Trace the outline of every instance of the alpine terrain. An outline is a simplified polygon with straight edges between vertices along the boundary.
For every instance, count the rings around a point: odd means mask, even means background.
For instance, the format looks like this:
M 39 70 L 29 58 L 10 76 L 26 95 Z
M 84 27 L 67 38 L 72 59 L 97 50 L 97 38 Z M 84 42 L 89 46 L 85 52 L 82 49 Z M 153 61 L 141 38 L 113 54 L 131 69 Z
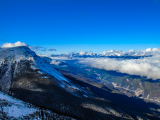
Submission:
M 155 103 L 141 99 L 134 95 L 131 95 L 131 92 L 124 94 L 118 89 L 114 89 L 113 85 L 105 84 L 101 81 L 97 82 L 95 81 L 94 77 L 88 77 L 87 72 L 83 73 L 83 68 L 78 68 L 74 67 L 71 69 L 66 67 L 62 69 L 53 65 L 48 62 L 49 58 L 39 56 L 34 52 L 26 46 L 18 46 L 20 47 L 4 48 L 0 48 L 0 114 L 0 119 L 58 119 L 65 120 L 75 119 L 79 120 L 83 119 L 92 120 L 111 120 L 122 119 L 126 120 L 133 119 L 137 120 L 141 119 L 148 120 L 153 120 L 160 119 L 160 106 Z M 126 77 L 128 75 L 119 76 L 120 81 L 116 81 L 114 78 L 109 77 L 110 75 L 114 76 L 114 73 L 109 72 L 104 74 L 108 76 L 109 79 L 113 79 L 117 85 L 124 83 L 122 79 L 125 78 L 125 84 L 121 86 L 127 86 L 131 84 Z M 130 80 L 131 78 L 134 85 L 135 80 L 130 76 Z M 147 93 L 142 95 L 146 98 Z M 141 81 L 140 79 L 136 79 L 137 81 Z M 137 89 L 138 87 L 134 88 Z

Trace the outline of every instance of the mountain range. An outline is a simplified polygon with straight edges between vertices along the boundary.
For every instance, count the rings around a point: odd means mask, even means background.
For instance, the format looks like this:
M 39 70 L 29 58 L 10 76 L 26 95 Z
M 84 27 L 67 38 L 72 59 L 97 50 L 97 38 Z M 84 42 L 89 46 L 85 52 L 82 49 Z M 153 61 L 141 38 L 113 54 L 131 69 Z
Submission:
M 115 58 L 113 57 L 119 58 L 124 57 L 129 58 L 127 57 L 132 58 L 138 58 L 150 56 L 156 55 L 160 55 L 160 48 L 152 48 L 154 49 L 149 48 L 145 50 L 138 50 L 136 51 L 132 49 L 126 52 L 121 51 L 117 50 L 115 50 L 105 51 L 99 54 L 91 52 L 83 51 L 78 52 L 80 53 L 75 52 L 71 52 L 68 54 L 51 54 L 48 56 L 53 57 L 59 56 L 63 57 L 61 56 L 68 57 L 85 57 L 83 58 L 88 57 L 104 57 Z
M 125 94 L 123 90 L 121 91 L 113 86 L 115 85 L 121 87 L 129 86 L 127 84 L 134 84 L 135 89 L 137 89 L 136 84 L 140 85 L 139 80 L 139 76 L 134 76 L 135 78 L 131 75 L 129 80 L 128 78 L 128 74 L 121 74 L 114 71 L 107 71 L 107 72 L 100 69 L 83 67 L 78 64 L 75 66 L 75 61 L 60 61 L 58 65 L 52 64 L 49 63 L 53 60 L 51 58 L 38 56 L 38 55 L 26 46 L 18 46 L 20 47 L 4 48 L 0 48 L 0 102 L 1 106 L 0 111 L 0 119 L 67 119 L 87 119 L 92 120 L 105 119 L 160 119 L 160 113 L 159 104 L 148 101 L 138 98 L 139 96 L 132 95 L 131 91 Z M 149 50 L 146 55 L 153 55 L 151 53 L 160 50 L 156 49 Z M 158 85 L 156 88 L 159 90 L 159 83 L 160 82 L 156 81 L 157 83 L 153 85 Z M 95 80 L 95 72 L 96 70 L 96 75 L 101 78 Z M 142 85 L 146 84 L 146 80 L 144 77 Z M 98 70 L 100 73 L 103 71 L 103 79 L 102 76 L 98 74 Z M 148 81 L 149 87 L 152 82 Z M 131 79 L 131 83 L 127 82 Z M 125 83 L 124 84 L 120 86 L 121 83 Z M 150 93 L 150 89 L 147 89 Z M 108 81 L 104 80 L 108 79 Z M 113 82 L 113 84 L 109 84 Z

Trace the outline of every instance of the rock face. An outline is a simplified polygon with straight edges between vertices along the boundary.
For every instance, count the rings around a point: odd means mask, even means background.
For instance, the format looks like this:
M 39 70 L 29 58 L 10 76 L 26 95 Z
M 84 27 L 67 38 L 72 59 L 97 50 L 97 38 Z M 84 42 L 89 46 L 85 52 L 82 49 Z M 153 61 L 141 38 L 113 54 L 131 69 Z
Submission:
M 140 113 L 139 111 L 135 111 L 124 109 L 111 102 L 104 98 L 102 98 L 93 90 L 87 89 L 87 87 L 83 87 L 79 82 L 73 79 L 69 79 L 65 77 L 59 72 L 56 70 L 42 58 L 38 56 L 26 46 L 22 46 L 24 47 L 6 48 L 0 49 L 0 91 L 23 101 L 37 106 L 42 109 L 49 109 L 53 112 L 50 113 L 46 111 L 45 113 L 48 115 L 53 116 L 53 114 L 57 114 L 57 118 L 66 119 L 89 119 L 93 120 L 102 119 L 136 119 L 140 118 L 144 119 L 151 118 L 159 118 L 155 116 L 149 116 L 146 114 Z M 1 108 L 5 108 L 2 96 L 1 99 Z M 7 116 L 7 112 L 5 112 L 5 116 L 1 114 L 1 119 L 2 118 Z M 1 109 L 1 113 L 2 113 L 4 113 L 4 109 Z M 152 111 L 148 111 L 149 114 L 152 114 Z M 32 116 L 34 117 L 37 115 L 35 114 Z M 6 104 L 11 104 L 10 102 Z M 44 115 L 39 116 L 43 117 Z

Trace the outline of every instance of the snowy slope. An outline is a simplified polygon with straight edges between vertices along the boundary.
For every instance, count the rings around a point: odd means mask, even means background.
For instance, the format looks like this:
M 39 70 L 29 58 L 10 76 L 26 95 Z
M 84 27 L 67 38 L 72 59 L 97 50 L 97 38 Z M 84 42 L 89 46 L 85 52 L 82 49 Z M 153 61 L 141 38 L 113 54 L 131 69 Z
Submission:
M 93 96 L 88 91 L 75 84 L 74 84 L 68 79 L 64 77 L 61 73 L 56 70 L 48 63 L 42 58 L 38 56 L 26 46 L 21 46 L 23 47 L 5 48 L 0 49 L 0 55 L 1 53 L 0 60 L 0 68 L 1 66 L 3 72 L 4 66 L 5 64 L 6 66 L 6 67 L 4 71 L 5 72 L 1 79 L 0 84 L 1 82 L 3 83 L 2 90 L 3 92 L 8 93 L 11 82 L 12 77 L 16 77 L 19 75 L 21 70 L 26 67 L 23 63 L 19 69 L 18 63 L 19 64 L 21 64 L 22 60 L 23 61 L 29 62 L 29 67 L 34 70 L 36 70 L 43 74 L 44 73 L 48 75 L 53 77 L 57 80 L 57 84 L 63 89 L 66 89 L 67 91 L 72 93 L 73 90 L 75 90 L 81 93 L 84 97 Z M 15 70 L 11 70 L 11 68 L 13 69 Z M 13 72 L 13 76 L 12 76 L 12 72 Z M 14 69 L 13 67 L 14 65 Z
M 43 109 L 39 107 L 33 105 L 29 103 L 24 102 L 18 99 L 12 97 L 2 92 L 0 92 L 0 119 L 22 119 L 20 120 L 27 119 L 33 120 L 50 119 L 65 119 L 76 120 L 71 117 L 63 115 L 58 115 L 60 114 L 55 113 L 52 111 L 47 109 Z
M 1 109 L 1 113 L 0 118 L 14 118 L 18 119 L 19 118 L 23 118 L 23 116 L 30 116 L 32 113 L 32 115 L 36 113 L 36 112 L 40 112 L 40 110 L 36 107 L 34 107 L 34 106 L 23 102 L 23 101 L 16 99 L 1 92 L 0 93 L 0 101 L 1 105 L 0 103 L 1 108 L 0 109 Z

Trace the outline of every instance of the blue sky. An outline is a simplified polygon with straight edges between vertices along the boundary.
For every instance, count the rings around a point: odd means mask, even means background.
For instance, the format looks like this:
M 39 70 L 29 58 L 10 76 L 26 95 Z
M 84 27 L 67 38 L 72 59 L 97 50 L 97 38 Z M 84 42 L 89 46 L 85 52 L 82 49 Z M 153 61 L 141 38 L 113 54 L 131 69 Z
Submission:
M 91 51 L 99 53 L 113 49 L 127 51 L 131 49 L 139 50 L 149 48 L 160 48 L 160 0 L 13 0 L 0 0 L 0 45 L 6 42 L 13 43 L 19 41 L 24 42 L 29 45 L 34 46 L 40 46 L 48 48 L 53 48 L 58 51 L 46 52 L 38 51 L 43 54 L 52 53 L 56 54 L 63 53 L 67 53 L 73 51 Z

